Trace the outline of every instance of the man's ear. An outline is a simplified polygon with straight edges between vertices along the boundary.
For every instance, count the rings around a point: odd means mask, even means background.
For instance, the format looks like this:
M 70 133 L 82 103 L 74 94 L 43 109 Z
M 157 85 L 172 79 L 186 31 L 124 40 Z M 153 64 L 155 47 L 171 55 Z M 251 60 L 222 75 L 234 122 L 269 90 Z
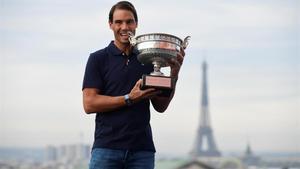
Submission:
M 112 22 L 109 21 L 109 23 L 108 21 L 110 29 L 112 29 Z

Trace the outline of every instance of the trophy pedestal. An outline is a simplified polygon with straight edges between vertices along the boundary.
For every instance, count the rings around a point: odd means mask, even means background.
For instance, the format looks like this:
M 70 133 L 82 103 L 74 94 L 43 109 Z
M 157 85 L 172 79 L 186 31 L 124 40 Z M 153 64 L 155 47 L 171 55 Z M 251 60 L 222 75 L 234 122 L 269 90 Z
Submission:
M 141 89 L 143 90 L 149 88 L 154 88 L 163 92 L 158 95 L 158 96 L 169 97 L 174 89 L 175 85 L 175 78 L 165 76 L 149 75 L 144 75 L 142 76 L 142 80 Z

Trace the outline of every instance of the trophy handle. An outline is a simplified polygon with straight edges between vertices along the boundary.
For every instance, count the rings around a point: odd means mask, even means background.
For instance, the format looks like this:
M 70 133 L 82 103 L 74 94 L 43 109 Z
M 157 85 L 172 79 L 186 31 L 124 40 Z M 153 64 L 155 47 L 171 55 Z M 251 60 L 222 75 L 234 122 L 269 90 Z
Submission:
M 133 33 L 129 31 L 127 32 L 129 36 L 129 38 L 128 39 L 131 45 L 134 46 L 135 46 L 136 42 L 136 38 L 135 38 Z
M 183 49 L 186 49 L 187 45 L 188 46 L 191 36 L 187 36 L 186 38 L 185 36 L 182 46 Z

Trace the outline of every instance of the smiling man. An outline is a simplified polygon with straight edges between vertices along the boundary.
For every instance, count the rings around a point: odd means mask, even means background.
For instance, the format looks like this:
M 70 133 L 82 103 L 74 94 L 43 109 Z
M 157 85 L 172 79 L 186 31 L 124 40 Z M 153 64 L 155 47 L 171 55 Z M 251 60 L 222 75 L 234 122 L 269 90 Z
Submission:
M 138 51 L 131 46 L 128 39 L 128 31 L 134 34 L 138 24 L 138 19 L 136 11 L 133 5 L 129 2 L 125 1 L 121 1 L 114 5 L 109 12 L 109 26 L 114 34 L 114 40 L 105 48 L 91 54 L 89 58 L 86 66 L 82 89 L 83 93 L 83 103 L 86 114 L 96 113 L 94 141 L 89 169 L 154 169 L 154 162 L 155 150 L 150 123 L 150 100 L 156 112 L 164 112 L 167 108 L 174 95 L 174 90 L 170 97 L 160 97 L 156 95 L 161 92 L 152 88 L 141 90 L 140 88 L 142 74 L 148 74 L 153 71 L 153 65 L 142 65 L 137 59 Z M 177 57 L 177 61 L 171 64 L 171 76 L 177 78 L 184 56 L 183 50 Z

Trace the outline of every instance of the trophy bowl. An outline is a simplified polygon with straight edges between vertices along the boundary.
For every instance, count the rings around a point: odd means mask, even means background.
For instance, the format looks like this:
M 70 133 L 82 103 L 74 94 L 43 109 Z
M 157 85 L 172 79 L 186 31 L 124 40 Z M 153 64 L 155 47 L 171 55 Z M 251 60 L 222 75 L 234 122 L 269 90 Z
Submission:
M 173 35 L 162 33 L 152 33 L 140 35 L 136 37 L 133 36 L 131 32 L 129 34 L 129 40 L 131 44 L 132 45 L 139 51 L 139 55 L 137 57 L 140 62 L 144 64 L 153 64 L 154 66 L 154 70 L 157 66 L 159 69 L 150 74 L 163 75 L 160 71 L 160 68 L 169 66 L 169 63 L 172 58 L 176 59 L 177 55 L 180 51 L 182 46 L 183 50 L 187 47 L 190 36 L 188 36 L 183 40 Z

